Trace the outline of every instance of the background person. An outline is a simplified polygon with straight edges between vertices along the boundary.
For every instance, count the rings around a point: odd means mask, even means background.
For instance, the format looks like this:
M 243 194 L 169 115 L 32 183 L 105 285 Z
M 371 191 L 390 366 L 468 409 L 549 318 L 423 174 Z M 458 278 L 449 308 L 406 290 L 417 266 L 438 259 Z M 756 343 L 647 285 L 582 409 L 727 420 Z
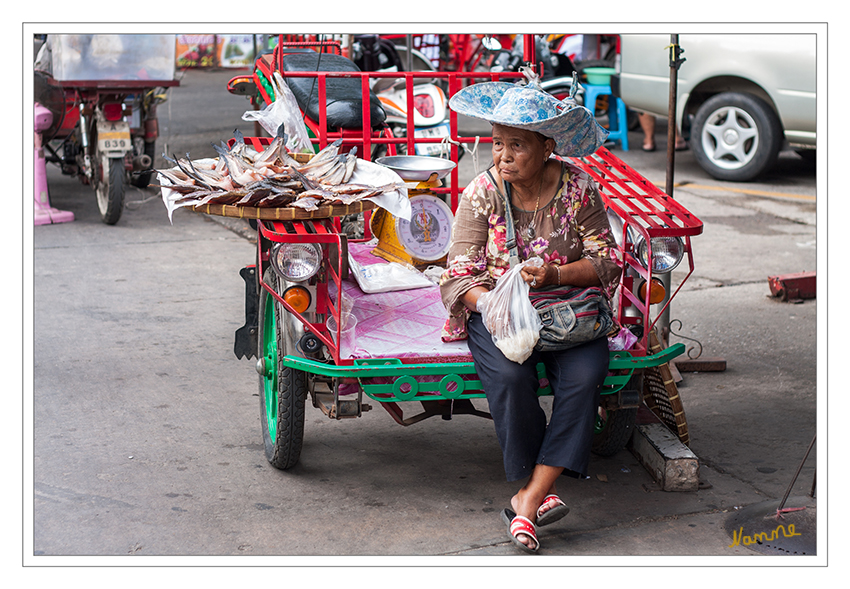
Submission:
M 639 113 L 638 117 L 641 128 L 644 135 L 642 146 L 643 151 L 650 152 L 654 152 L 656 149 L 655 135 L 656 121 L 656 116 L 648 113 Z M 688 145 L 680 135 L 677 128 L 676 135 L 675 151 L 683 151 L 688 149 Z

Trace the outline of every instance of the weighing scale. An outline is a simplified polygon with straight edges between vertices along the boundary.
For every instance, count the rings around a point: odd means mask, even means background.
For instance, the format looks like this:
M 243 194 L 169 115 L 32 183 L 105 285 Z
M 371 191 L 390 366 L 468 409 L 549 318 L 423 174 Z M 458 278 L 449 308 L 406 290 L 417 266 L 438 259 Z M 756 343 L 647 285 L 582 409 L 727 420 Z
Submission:
M 449 206 L 430 190 L 442 185 L 441 180 L 455 167 L 455 163 L 441 158 L 425 156 L 390 156 L 377 158 L 376 162 L 395 171 L 406 183 L 411 204 L 412 212 L 410 221 L 395 217 L 383 209 L 376 210 L 372 215 L 370 225 L 373 235 L 379 239 L 371 253 L 388 261 L 411 265 L 421 270 L 433 265 L 444 266 L 450 243 L 453 215 Z

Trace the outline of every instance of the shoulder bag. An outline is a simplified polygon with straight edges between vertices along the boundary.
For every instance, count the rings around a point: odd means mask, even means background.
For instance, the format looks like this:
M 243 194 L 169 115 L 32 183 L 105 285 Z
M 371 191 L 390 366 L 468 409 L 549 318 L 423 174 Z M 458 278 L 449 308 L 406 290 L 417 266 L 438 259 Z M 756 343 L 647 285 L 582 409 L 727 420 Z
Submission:
M 568 349 L 606 336 L 613 327 L 613 315 L 607 298 L 600 287 L 577 287 L 562 285 L 555 285 L 532 290 L 529 297 L 537 312 L 543 326 L 535 348 L 541 351 L 554 351 Z M 498 190 L 498 185 L 488 169 L 487 173 L 505 203 L 506 233 L 506 245 L 510 253 L 510 263 L 512 267 L 519 262 L 515 231 L 510 199 L 511 193 L 510 183 L 504 182 L 506 195 Z

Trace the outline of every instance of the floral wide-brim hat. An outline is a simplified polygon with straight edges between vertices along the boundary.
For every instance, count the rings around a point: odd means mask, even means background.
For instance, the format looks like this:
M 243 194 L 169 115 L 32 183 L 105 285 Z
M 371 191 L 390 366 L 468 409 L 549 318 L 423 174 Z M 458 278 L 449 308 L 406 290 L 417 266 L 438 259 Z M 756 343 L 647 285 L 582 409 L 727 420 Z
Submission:
M 500 82 L 488 82 L 473 84 L 456 93 L 450 100 L 450 108 L 463 115 L 486 120 L 493 124 L 498 124 L 537 132 L 556 141 L 555 154 L 567 157 L 582 157 L 593 153 L 604 143 L 609 132 L 599 125 L 591 111 L 569 99 L 561 101 L 542 90 L 533 81 L 529 84 Z

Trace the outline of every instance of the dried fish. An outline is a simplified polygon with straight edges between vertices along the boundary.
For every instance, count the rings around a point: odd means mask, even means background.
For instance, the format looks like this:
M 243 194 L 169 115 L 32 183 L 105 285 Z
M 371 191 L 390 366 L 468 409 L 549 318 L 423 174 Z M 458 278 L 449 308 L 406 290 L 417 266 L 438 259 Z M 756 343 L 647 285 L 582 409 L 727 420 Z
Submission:
M 318 205 L 321 201 L 319 199 L 311 197 L 297 199 L 289 204 L 289 205 L 307 210 L 318 210 Z
M 320 198 L 318 199 L 333 198 L 334 194 L 323 188 L 316 188 L 314 189 L 307 190 L 298 194 L 297 199 L 310 198 Z
M 249 191 L 247 195 L 234 203 L 235 205 L 246 206 L 252 206 L 256 203 L 272 194 L 272 189 L 267 187 L 259 187 L 250 191 Z
M 373 187 L 368 186 L 360 184 L 342 184 L 328 187 L 329 191 L 335 194 L 352 194 L 364 191 L 373 188 Z
M 338 154 L 339 148 L 342 143 L 342 137 L 327 146 L 314 156 L 309 163 L 311 164 L 324 162 L 328 160 L 333 160 Z
M 289 205 L 294 199 L 294 195 L 277 194 L 266 197 L 255 204 L 256 207 L 264 208 L 265 207 L 274 208 Z
M 356 166 L 356 145 L 348 155 L 346 162 L 346 166 L 345 173 L 342 183 L 348 182 Z
M 245 138 L 236 129 L 232 148 L 223 142 L 219 145 L 211 144 L 219 156 L 216 161 L 192 161 L 188 152 L 184 158 L 162 156 L 175 167 L 158 171 L 161 181 L 157 186 L 170 189 L 174 193 L 165 200 L 170 215 L 174 208 L 193 205 L 212 204 L 234 205 L 248 207 L 295 207 L 307 210 L 315 210 L 322 205 L 342 204 L 346 205 L 404 186 L 395 184 L 378 187 L 349 182 L 357 165 L 356 146 L 347 153 L 340 154 L 341 139 L 331 143 L 305 163 L 298 163 L 286 150 L 286 135 L 282 124 L 276 136 L 260 153 L 245 142 Z
M 225 205 L 232 204 L 236 202 L 245 196 L 246 196 L 247 192 L 243 190 L 236 190 L 232 191 L 215 193 L 203 199 L 199 204 L 221 204 Z

